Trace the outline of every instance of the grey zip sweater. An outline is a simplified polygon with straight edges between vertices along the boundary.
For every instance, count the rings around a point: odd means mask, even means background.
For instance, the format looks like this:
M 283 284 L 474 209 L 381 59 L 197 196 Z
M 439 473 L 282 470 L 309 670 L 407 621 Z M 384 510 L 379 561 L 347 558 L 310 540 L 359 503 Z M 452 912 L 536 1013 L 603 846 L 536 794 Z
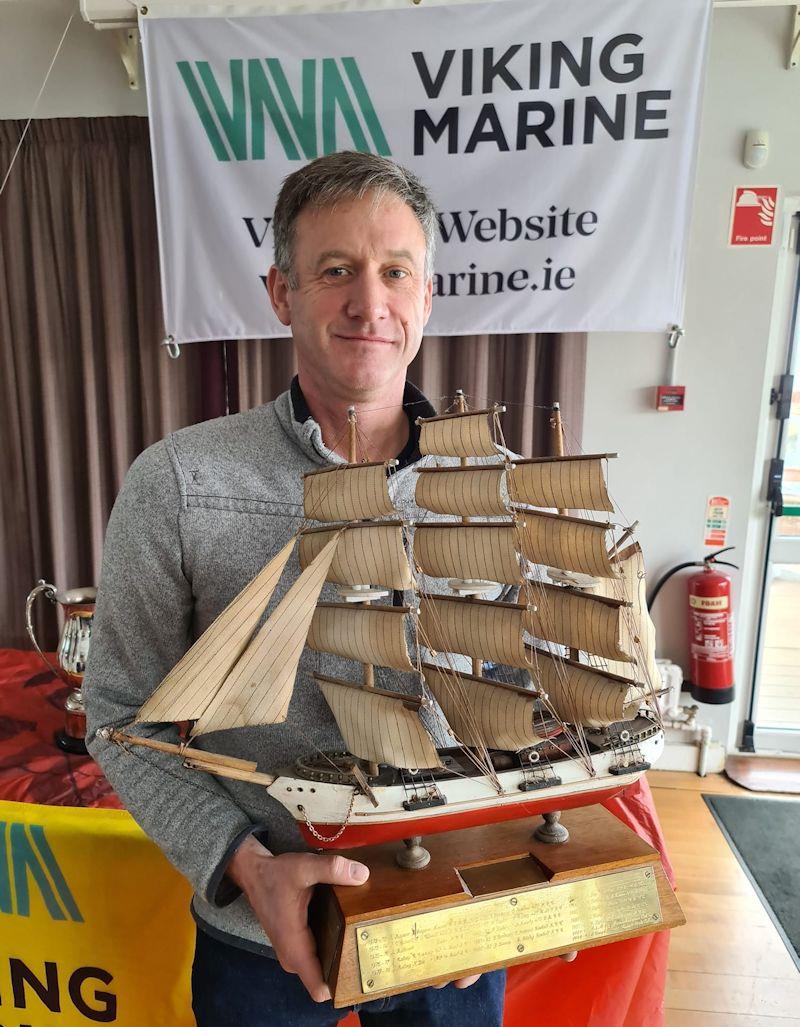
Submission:
M 140 706 L 195 639 L 295 532 L 302 518 L 302 473 L 342 459 L 326 448 L 314 419 L 296 420 L 288 391 L 273 403 L 242 414 L 183 429 L 146 450 L 133 464 L 117 499 L 108 525 L 93 637 L 84 686 L 87 703 L 89 748 L 129 811 L 194 887 L 193 912 L 202 928 L 242 947 L 270 953 L 267 940 L 247 901 L 223 875 L 228 859 L 246 834 L 256 831 L 273 852 L 296 851 L 307 848 L 290 814 L 261 787 L 184 769 L 177 758 L 142 748 L 124 750 L 96 736 L 102 726 L 128 726 Z M 327 704 L 310 676 L 312 671 L 352 678 L 357 669 L 353 663 L 305 649 L 286 723 L 214 733 L 196 739 L 200 748 L 257 761 L 259 771 L 271 773 L 290 766 L 299 755 L 343 746 L 341 736 Z M 412 500 L 417 475 L 409 465 L 392 476 L 393 500 L 408 518 L 420 515 Z M 380 668 L 376 673 L 378 685 L 419 693 L 415 677 Z M 173 742 L 178 736 L 173 725 L 138 725 L 134 731 Z M 278 601 L 299 571 L 295 554 L 272 602 Z M 335 599 L 335 590 L 328 584 L 321 598 Z

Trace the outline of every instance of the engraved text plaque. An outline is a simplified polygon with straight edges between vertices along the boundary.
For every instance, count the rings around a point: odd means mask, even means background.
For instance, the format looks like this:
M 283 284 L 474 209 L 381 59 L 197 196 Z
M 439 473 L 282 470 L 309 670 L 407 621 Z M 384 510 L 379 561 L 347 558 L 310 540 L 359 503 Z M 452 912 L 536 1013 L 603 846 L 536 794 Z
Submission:
M 580 945 L 592 940 L 609 938 L 659 923 L 662 919 L 654 868 L 642 867 L 592 878 L 544 887 L 359 927 L 356 935 L 362 991 L 366 994 L 466 971 L 478 967 L 509 962 L 541 952 Z

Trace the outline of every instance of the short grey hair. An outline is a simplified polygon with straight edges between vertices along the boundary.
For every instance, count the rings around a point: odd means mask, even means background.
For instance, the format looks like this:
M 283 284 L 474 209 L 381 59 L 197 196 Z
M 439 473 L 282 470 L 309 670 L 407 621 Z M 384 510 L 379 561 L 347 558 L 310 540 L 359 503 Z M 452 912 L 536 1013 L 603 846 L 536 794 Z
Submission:
M 422 229 L 426 243 L 425 266 L 425 279 L 432 277 L 436 242 L 437 215 L 430 194 L 414 174 L 388 158 L 368 153 L 341 151 L 318 158 L 289 175 L 284 181 L 278 196 L 273 216 L 274 262 L 292 289 L 298 287 L 294 265 L 295 223 L 301 211 L 308 206 L 331 208 L 340 202 L 372 196 L 376 203 L 388 194 L 396 196 L 410 207 Z

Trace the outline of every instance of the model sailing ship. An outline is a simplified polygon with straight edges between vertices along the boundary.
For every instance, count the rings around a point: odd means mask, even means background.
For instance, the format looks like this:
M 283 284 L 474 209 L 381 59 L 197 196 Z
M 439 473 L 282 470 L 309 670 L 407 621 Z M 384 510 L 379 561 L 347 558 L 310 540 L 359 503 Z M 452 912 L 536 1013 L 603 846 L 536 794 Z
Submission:
M 459 393 L 459 410 L 419 421 L 421 453 L 439 459 L 417 467 L 416 505 L 428 513 L 412 524 L 399 518 L 388 489 L 394 463 L 357 463 L 355 412 L 350 412 L 350 462 L 304 475 L 304 525 L 208 628 L 143 705 L 133 723 L 193 722 L 188 743 L 180 746 L 108 729 L 112 740 L 173 752 L 190 768 L 263 785 L 292 814 L 308 842 L 316 848 L 344 848 L 446 831 L 602 802 L 631 784 L 656 760 L 663 746 L 653 626 L 647 613 L 642 555 L 629 530 L 613 525 L 604 469 L 609 454 L 516 459 L 502 446 L 501 407 L 468 412 Z M 347 750 L 303 758 L 278 776 L 259 773 L 255 764 L 191 747 L 191 739 L 212 732 L 285 721 L 303 646 L 363 663 L 362 683 L 314 675 L 339 727 Z M 296 544 L 302 572 L 261 627 L 256 630 Z M 418 695 L 374 687 L 375 665 L 416 675 Z M 389 589 L 412 594 L 413 606 L 372 605 L 390 595 Z M 319 602 L 325 581 L 339 584 L 342 602 Z

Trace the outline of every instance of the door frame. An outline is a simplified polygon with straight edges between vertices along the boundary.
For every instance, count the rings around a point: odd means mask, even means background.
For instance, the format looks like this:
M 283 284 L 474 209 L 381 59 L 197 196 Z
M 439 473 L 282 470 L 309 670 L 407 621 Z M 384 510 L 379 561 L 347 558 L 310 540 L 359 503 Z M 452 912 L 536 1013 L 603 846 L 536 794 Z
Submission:
M 782 539 L 778 547 L 773 539 L 776 518 L 766 497 L 769 465 L 776 452 L 781 427 L 770 401 L 770 390 L 785 371 L 790 342 L 790 333 L 800 331 L 797 291 L 800 267 L 800 195 L 783 199 L 781 227 L 763 392 L 763 416 L 759 429 L 751 499 L 747 551 L 752 554 L 740 612 L 743 625 L 744 660 L 741 664 L 748 697 L 741 708 L 744 720 L 737 726 L 738 746 L 741 752 L 776 753 L 800 753 L 800 731 L 760 727 L 755 720 L 757 708 L 763 652 L 763 638 L 773 566 L 777 549 L 786 545 Z

